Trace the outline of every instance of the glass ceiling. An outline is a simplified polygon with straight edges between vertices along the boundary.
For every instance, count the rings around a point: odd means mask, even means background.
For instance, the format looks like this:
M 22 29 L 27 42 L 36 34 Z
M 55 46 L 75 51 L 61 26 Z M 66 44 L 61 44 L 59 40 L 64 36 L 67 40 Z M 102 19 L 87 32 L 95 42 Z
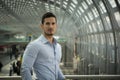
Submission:
M 40 28 L 39 28 L 41 17 L 44 13 L 49 11 L 55 13 L 58 19 L 58 31 L 56 35 L 67 37 L 68 36 L 70 37 L 84 35 L 82 34 L 92 33 L 105 30 L 103 27 L 108 27 L 103 22 L 104 19 L 107 23 L 108 21 L 109 29 L 111 29 L 111 25 L 110 25 L 108 20 L 109 18 L 105 5 L 102 0 L 0 0 L 0 30 L 6 32 L 6 34 L 22 33 L 27 34 L 32 34 L 37 36 L 42 32 Z M 117 6 L 114 0 L 111 1 L 109 0 L 110 3 L 108 4 L 113 8 L 117 8 Z M 101 18 L 103 17 L 108 17 L 105 19 Z M 96 25 L 102 27 L 97 28 Z M 102 16 L 99 15 L 103 14 L 102 15 Z M 87 29 L 89 30 L 84 30 Z M 85 28 L 86 27 L 88 28 Z

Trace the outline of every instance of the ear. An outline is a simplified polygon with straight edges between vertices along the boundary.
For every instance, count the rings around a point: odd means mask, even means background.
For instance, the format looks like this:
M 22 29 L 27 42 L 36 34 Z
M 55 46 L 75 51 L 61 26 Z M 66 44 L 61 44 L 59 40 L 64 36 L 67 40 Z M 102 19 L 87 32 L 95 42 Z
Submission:
M 43 24 L 41 24 L 40 27 L 41 28 L 43 29 Z

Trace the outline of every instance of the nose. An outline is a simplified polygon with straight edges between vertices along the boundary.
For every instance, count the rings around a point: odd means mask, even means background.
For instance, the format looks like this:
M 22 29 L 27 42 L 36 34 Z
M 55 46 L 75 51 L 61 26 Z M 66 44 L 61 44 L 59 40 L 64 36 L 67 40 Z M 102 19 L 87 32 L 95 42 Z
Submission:
M 51 22 L 49 26 L 51 29 L 53 26 L 53 24 Z

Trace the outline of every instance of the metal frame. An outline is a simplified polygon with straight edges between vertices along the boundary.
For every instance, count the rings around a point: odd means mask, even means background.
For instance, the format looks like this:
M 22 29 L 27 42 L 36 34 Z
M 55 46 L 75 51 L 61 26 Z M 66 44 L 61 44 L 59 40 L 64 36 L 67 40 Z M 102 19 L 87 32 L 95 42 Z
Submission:
M 116 79 L 116 80 L 120 79 L 120 75 L 65 75 L 65 79 Z M 0 76 L 0 80 L 22 80 L 21 77 L 22 76 Z

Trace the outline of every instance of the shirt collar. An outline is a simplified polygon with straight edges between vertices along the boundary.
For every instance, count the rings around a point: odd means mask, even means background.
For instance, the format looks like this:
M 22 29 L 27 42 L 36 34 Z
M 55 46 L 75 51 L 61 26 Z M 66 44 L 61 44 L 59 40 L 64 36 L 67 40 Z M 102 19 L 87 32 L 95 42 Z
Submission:
M 43 34 L 42 34 L 39 39 L 40 40 L 44 43 L 49 43 L 49 42 Z M 57 42 L 57 41 L 54 37 L 54 41 L 53 44 L 56 44 Z

